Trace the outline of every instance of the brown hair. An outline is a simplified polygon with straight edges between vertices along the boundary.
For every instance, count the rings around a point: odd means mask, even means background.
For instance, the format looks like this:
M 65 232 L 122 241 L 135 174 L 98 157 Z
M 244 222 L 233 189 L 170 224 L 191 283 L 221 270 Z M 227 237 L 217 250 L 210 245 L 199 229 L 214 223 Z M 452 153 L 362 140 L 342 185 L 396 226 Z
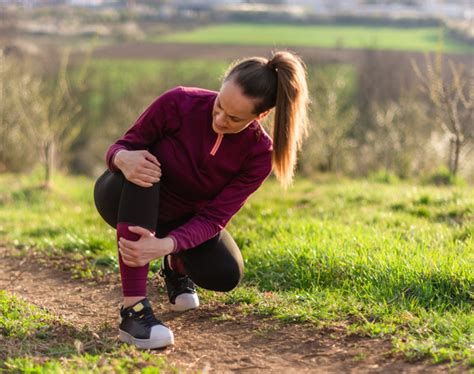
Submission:
M 304 63 L 299 57 L 292 53 L 284 51 L 273 52 L 271 60 L 261 57 L 253 57 L 237 61 L 231 65 L 225 74 L 223 82 L 232 80 L 240 86 L 246 96 L 259 99 L 253 113 L 257 115 L 275 107 L 273 126 L 273 169 L 277 178 L 285 188 L 292 184 L 297 158 L 297 152 L 301 147 L 303 139 L 307 134 L 308 118 L 307 111 L 309 100 L 306 79 L 306 68 Z

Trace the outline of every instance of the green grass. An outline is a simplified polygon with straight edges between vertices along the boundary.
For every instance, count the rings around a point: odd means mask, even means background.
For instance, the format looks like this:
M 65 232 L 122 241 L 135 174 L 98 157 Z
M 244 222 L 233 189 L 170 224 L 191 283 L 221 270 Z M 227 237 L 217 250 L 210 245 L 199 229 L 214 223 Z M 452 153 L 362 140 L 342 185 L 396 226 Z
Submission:
M 0 320 L 0 332 L 4 337 L 21 338 L 28 338 L 32 336 L 42 338 L 48 334 L 49 324 L 56 321 L 55 319 L 47 313 L 36 306 L 30 305 L 6 293 L 6 291 L 0 291 L 0 314 L 2 317 Z
M 125 373 L 141 369 L 143 373 L 149 373 L 172 372 L 174 368 L 166 364 L 165 360 L 161 355 L 148 352 L 141 352 L 133 347 L 125 345 L 120 346 L 110 338 L 97 339 L 98 335 L 93 333 L 86 328 L 80 329 L 45 310 L 28 303 L 4 291 L 0 291 L 0 337 L 2 341 L 0 348 L 0 372 L 57 373 L 73 372 L 78 373 L 100 373 L 104 372 Z
M 393 50 L 422 51 L 439 51 L 439 39 L 444 33 L 442 28 L 431 27 L 407 28 L 386 27 L 321 25 L 317 26 L 309 25 L 255 24 L 245 23 L 233 23 L 213 26 L 209 26 L 198 28 L 192 31 L 173 33 L 162 36 L 155 37 L 151 40 L 162 42 L 181 42 L 203 44 L 271 45 L 277 47 L 289 46 L 359 48 L 373 48 Z M 474 53 L 474 47 L 466 43 L 462 43 L 444 36 L 443 52 Z
M 156 60 L 124 59 L 95 59 L 91 61 L 91 69 L 94 75 L 93 79 L 89 79 L 99 85 L 104 81 L 112 81 L 114 84 L 112 92 L 116 93 L 119 98 L 126 91 L 145 81 L 151 81 L 156 80 L 157 85 L 162 83 L 157 80 L 165 80 L 174 78 L 178 81 L 186 82 L 195 79 L 196 75 L 213 77 L 216 83 L 229 62 L 221 61 L 216 61 L 210 62 L 205 60 L 195 59 L 190 59 L 179 61 Z
M 350 332 L 392 338 L 395 351 L 402 351 L 408 359 L 429 358 L 435 362 L 450 360 L 468 362 L 472 360 L 473 322 L 472 312 L 474 269 L 474 191 L 468 186 L 433 187 L 402 183 L 378 183 L 365 181 L 300 179 L 285 193 L 271 178 L 249 201 L 229 225 L 228 229 L 243 252 L 246 268 L 244 284 L 235 291 L 222 295 L 202 291 L 204 302 L 217 299 L 224 303 L 235 304 L 247 312 L 268 315 L 290 322 L 308 321 L 318 325 L 345 324 Z M 92 276 L 117 269 L 115 234 L 96 213 L 92 199 L 93 181 L 88 178 L 55 176 L 55 189 L 50 192 L 33 188 L 40 176 L 17 176 L 0 174 L 0 239 L 18 248 L 32 249 L 83 260 L 88 265 L 77 270 L 76 276 Z M 157 270 L 158 264 L 153 262 L 151 270 Z

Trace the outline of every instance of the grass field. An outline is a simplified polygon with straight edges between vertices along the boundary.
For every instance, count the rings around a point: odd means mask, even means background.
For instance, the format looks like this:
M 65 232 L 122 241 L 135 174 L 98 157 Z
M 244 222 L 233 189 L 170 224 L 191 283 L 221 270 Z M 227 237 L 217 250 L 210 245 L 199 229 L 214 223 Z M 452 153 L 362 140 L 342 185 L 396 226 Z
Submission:
M 215 86 L 218 82 L 220 77 L 227 66 L 228 62 L 224 61 L 208 61 L 195 59 L 191 59 L 180 61 L 150 60 L 129 59 L 129 60 L 119 59 L 96 59 L 91 61 L 91 70 L 93 74 L 96 74 L 91 81 L 96 82 L 98 86 L 102 85 L 104 80 L 110 80 L 116 84 L 113 88 L 113 92 L 120 96 L 126 90 L 145 81 L 150 81 L 157 80 L 157 85 L 161 83 L 157 79 L 164 79 L 188 82 L 197 76 L 213 77 Z
M 409 28 L 355 26 L 326 26 L 263 24 L 234 23 L 198 28 L 192 31 L 186 32 L 173 33 L 162 36 L 153 37 L 153 41 L 168 42 L 181 42 L 206 44 L 268 45 L 277 47 L 294 46 L 341 48 L 371 48 L 395 50 L 420 51 L 438 51 L 441 47 L 443 52 L 474 53 L 474 46 L 456 41 L 443 36 L 444 32 L 441 28 L 429 27 Z M 439 39 L 443 40 L 442 46 Z
M 145 83 L 149 85 L 154 83 L 157 88 L 156 96 L 160 94 L 159 90 L 166 86 L 172 87 L 179 84 L 184 85 L 199 84 L 209 86 L 210 89 L 219 87 L 219 78 L 223 73 L 228 63 L 224 61 L 209 61 L 194 59 L 179 61 L 151 60 L 129 59 L 95 59 L 91 61 L 91 67 L 90 71 L 91 77 L 89 80 L 93 85 L 91 91 L 100 96 L 100 92 L 104 90 L 104 86 L 108 89 L 107 93 L 113 95 L 115 100 L 119 99 L 124 93 L 139 88 L 140 85 Z M 96 100 L 100 103 L 101 98 L 92 96 L 92 100 Z
M 310 322 L 319 326 L 346 325 L 349 331 L 370 336 L 392 337 L 394 349 L 410 359 L 429 358 L 435 362 L 454 360 L 472 362 L 473 319 L 472 310 L 474 243 L 474 191 L 468 187 L 436 187 L 405 184 L 383 184 L 365 181 L 312 181 L 301 179 L 288 192 L 283 193 L 274 180 L 268 180 L 227 227 L 242 250 L 247 267 L 243 286 L 225 295 L 203 292 L 203 302 L 214 300 L 244 306 L 248 312 L 271 316 L 289 322 Z M 53 253 L 69 258 L 82 259 L 89 265 L 73 270 L 75 276 L 87 278 L 117 270 L 115 234 L 96 213 L 92 199 L 93 180 L 85 178 L 56 175 L 54 191 L 39 190 L 40 175 L 36 173 L 29 176 L 0 175 L 0 241 L 23 251 L 25 256 L 33 248 L 47 256 Z M 22 322 L 0 321 L 0 332 L 10 341 L 21 338 L 23 324 L 36 324 L 37 317 L 33 316 Z M 0 302 L 3 309 L 11 307 L 10 296 L 2 292 Z M 79 364 L 84 365 L 89 358 L 78 356 Z M 17 364 L 26 365 L 35 364 L 25 359 Z M 159 263 L 152 263 L 152 271 L 157 271 Z M 19 312 L 7 312 L 7 316 L 15 316 Z M 18 323 L 21 328 L 13 328 L 11 323 Z

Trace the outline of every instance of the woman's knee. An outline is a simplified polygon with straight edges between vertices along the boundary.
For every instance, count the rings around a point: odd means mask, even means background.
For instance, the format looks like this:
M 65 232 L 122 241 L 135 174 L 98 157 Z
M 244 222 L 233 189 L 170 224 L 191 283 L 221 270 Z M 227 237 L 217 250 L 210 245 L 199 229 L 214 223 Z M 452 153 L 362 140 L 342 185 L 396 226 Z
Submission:
M 232 267 L 234 268 L 222 269 L 223 271 L 215 277 L 213 284 L 214 286 L 212 289 L 213 291 L 226 292 L 230 291 L 237 287 L 240 283 L 243 277 L 243 267 Z
M 107 170 L 96 180 L 94 187 L 94 202 L 97 210 L 104 220 L 113 227 L 115 227 L 117 219 L 118 206 L 121 194 L 123 183 L 123 177 L 121 173 L 114 173 Z
M 239 261 L 232 260 L 228 260 L 224 262 L 214 261 L 210 260 L 208 264 L 197 264 L 193 263 L 191 264 L 185 260 L 184 265 L 187 274 L 196 285 L 202 288 L 214 291 L 225 292 L 229 291 L 237 287 L 243 278 L 243 263 L 239 263 Z
M 215 291 L 226 292 L 231 290 L 238 286 L 243 276 L 244 265 L 242 256 L 239 248 L 229 233 L 225 229 L 216 236 L 196 247 L 183 252 L 180 256 L 187 274 L 199 287 Z

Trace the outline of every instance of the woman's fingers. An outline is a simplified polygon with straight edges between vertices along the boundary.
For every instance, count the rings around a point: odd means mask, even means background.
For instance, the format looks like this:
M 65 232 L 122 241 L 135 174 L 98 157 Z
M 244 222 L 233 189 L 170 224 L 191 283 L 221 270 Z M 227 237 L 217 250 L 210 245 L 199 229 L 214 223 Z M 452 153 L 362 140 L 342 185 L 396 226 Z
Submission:
M 142 187 L 147 188 L 160 181 L 162 173 L 161 172 L 161 165 L 156 157 L 147 151 L 137 151 L 131 154 L 133 157 L 129 161 L 122 169 L 122 171 L 127 179 L 131 182 Z
M 151 170 L 155 172 L 161 172 L 161 167 L 148 160 L 143 160 L 143 162 L 138 165 L 137 165 L 140 170 L 142 170 L 146 168 Z
M 130 182 L 134 183 L 142 187 L 148 188 L 153 186 L 153 184 L 148 182 L 144 182 L 140 179 L 133 178 L 129 180 L 131 181 Z
M 155 156 L 154 156 L 149 153 L 144 153 L 143 157 L 140 161 L 139 166 L 143 167 L 145 166 L 155 171 L 160 171 L 161 164 L 158 161 Z
M 122 257 L 122 259 L 127 265 L 131 266 L 133 266 L 129 264 L 135 264 L 135 266 L 138 266 L 138 257 L 136 254 L 136 252 L 127 247 L 122 244 L 119 243 L 119 251 Z
M 145 187 L 150 187 L 155 183 L 159 182 L 160 178 L 154 177 L 152 177 L 148 175 L 140 175 L 129 180 L 132 182 L 140 186 Z
M 157 158 L 149 152 L 147 150 L 145 153 L 145 158 L 158 166 L 162 166 L 161 165 Z
M 128 230 L 132 232 L 141 235 L 139 236 L 153 237 L 154 235 L 152 232 L 145 228 L 140 226 L 130 226 L 129 225 Z M 125 244 L 127 244 L 126 242 Z
M 152 183 L 157 183 L 161 178 L 161 171 L 153 171 L 150 169 L 148 169 L 143 168 L 136 171 L 132 174 L 130 176 L 130 181 L 139 185 L 143 187 L 150 187 Z
M 122 245 L 123 246 L 119 246 L 119 251 L 122 255 L 123 256 L 127 256 L 128 258 L 135 259 L 136 256 L 134 252 L 129 249 L 128 249 Z
M 132 250 L 137 249 L 135 248 L 136 242 L 137 241 L 132 241 L 121 237 L 119 240 L 119 246 L 121 246 L 127 249 Z
M 132 260 L 130 260 L 126 258 L 123 256 L 122 255 L 122 260 L 127 266 L 132 267 L 140 267 L 141 265 L 136 262 Z
M 129 263 L 134 263 L 136 261 L 133 257 L 126 255 L 125 254 L 121 252 L 121 256 L 123 261 L 128 264 Z
M 135 255 L 130 253 L 130 251 L 121 247 L 119 247 L 119 251 L 122 258 L 122 260 L 127 266 L 134 267 L 140 267 L 144 265 L 145 264 L 142 264 L 140 259 Z
M 120 248 L 119 251 L 121 255 L 123 260 L 127 262 L 133 262 L 137 259 L 128 252 L 122 248 Z
M 150 183 L 154 183 L 158 182 L 161 176 L 161 173 L 157 173 L 149 172 L 151 171 L 144 169 L 146 170 L 141 171 L 139 175 L 137 175 L 137 178 L 141 179 L 142 181 Z
M 152 168 L 147 165 L 144 165 L 142 169 L 138 171 L 140 172 L 147 175 L 155 177 L 160 177 L 162 173 L 161 172 L 161 168 L 158 168 L 158 171 L 156 168 Z

